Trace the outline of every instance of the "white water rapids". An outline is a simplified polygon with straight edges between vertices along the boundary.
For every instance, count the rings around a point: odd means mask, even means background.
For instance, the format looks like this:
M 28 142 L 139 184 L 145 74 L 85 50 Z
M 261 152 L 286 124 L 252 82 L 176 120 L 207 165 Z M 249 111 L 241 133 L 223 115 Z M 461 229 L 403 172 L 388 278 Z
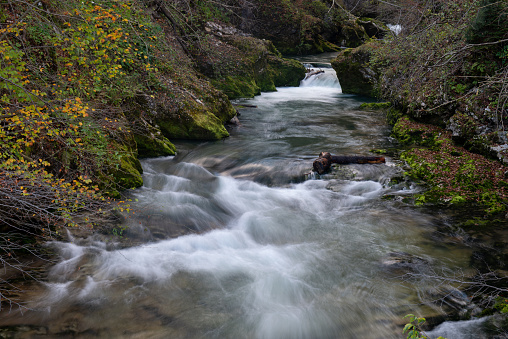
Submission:
M 406 282 L 382 263 L 392 252 L 405 252 L 423 259 L 434 269 L 444 271 L 467 267 L 470 251 L 455 243 L 438 241 L 431 236 L 439 217 L 416 211 L 401 200 L 415 188 L 404 183 L 396 184 L 392 178 L 401 174 L 391 157 L 386 164 L 341 166 L 322 178 L 308 178 L 312 162 L 321 150 L 338 154 L 368 154 L 370 149 L 392 147 L 388 127 L 377 113 L 358 110 L 362 98 L 342 94 L 332 69 L 320 63 L 326 72 L 307 80 L 299 88 L 283 88 L 240 103 L 258 106 L 241 110 L 241 125 L 231 129 L 231 137 L 225 141 L 204 143 L 179 143 L 179 156 L 143 160 L 144 186 L 132 193 L 136 215 L 126 215 L 128 246 L 96 239 L 76 239 L 51 245 L 62 257 L 52 269 L 37 300 L 31 306 L 33 311 L 8 316 L 11 324 L 29 326 L 18 330 L 19 337 L 30 337 L 37 332 L 41 337 L 204 338 L 365 338 L 400 338 L 404 314 L 438 312 L 440 308 L 421 298 L 432 286 L 431 279 L 422 284 Z M 395 199 L 381 199 L 389 195 Z

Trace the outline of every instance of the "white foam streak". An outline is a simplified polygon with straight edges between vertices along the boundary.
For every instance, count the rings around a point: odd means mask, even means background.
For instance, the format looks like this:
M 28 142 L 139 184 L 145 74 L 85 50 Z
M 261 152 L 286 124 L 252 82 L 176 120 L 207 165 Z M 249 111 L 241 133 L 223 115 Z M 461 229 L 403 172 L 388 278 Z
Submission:
M 70 243 L 61 243 L 57 245 L 63 260 L 52 269 L 51 276 L 57 281 L 62 282 L 72 278 L 81 262 L 88 256 L 93 256 L 93 278 L 80 293 L 81 297 L 93 293 L 96 282 L 127 278 L 139 279 L 145 283 L 168 282 L 177 271 L 202 272 L 223 276 L 239 272 L 253 278 L 273 274 L 291 285 L 302 272 L 303 263 L 310 260 L 319 260 L 319 251 L 311 242 L 300 244 L 303 239 L 301 225 L 293 228 L 283 222 L 293 217 L 296 211 L 312 218 L 330 211 L 330 207 L 323 203 L 323 199 L 341 201 L 341 205 L 332 206 L 332 210 L 376 196 L 381 189 L 380 184 L 372 182 L 352 183 L 345 188 L 346 195 L 321 189 L 326 185 L 326 181 L 310 181 L 287 188 L 270 188 L 248 181 L 242 181 L 227 177 L 221 177 L 214 197 L 235 215 L 228 224 L 228 229 L 216 230 L 200 235 L 189 235 L 136 247 L 112 251 L 108 251 L 103 243 L 97 243 L 87 246 L 80 246 Z M 157 198 L 163 200 L 169 211 L 175 208 L 174 215 L 193 213 L 196 218 L 212 218 L 211 213 L 212 206 L 204 198 L 183 192 L 159 192 Z M 300 217 L 294 220 L 295 225 L 308 223 Z
M 103 243 L 91 241 L 89 245 L 80 246 L 72 243 L 55 243 L 63 260 L 53 268 L 45 303 L 56 308 L 60 301 L 98 304 L 106 301 L 117 287 L 136 289 L 121 295 L 123 302 L 135 301 L 155 288 L 161 290 L 178 283 L 173 280 L 183 274 L 199 280 L 207 287 L 214 286 L 214 292 L 241 303 L 243 323 L 249 326 L 255 338 L 306 338 L 311 333 L 320 333 L 322 338 L 333 337 L 336 333 L 336 326 L 329 313 L 319 302 L 321 295 L 319 280 L 314 281 L 315 267 L 327 267 L 329 252 L 313 234 L 323 225 L 332 224 L 343 209 L 348 210 L 350 205 L 358 206 L 382 193 L 382 185 L 374 182 L 345 182 L 341 193 L 325 189 L 329 183 L 323 180 L 311 180 L 285 188 L 274 188 L 229 177 L 216 177 L 208 181 L 210 190 L 197 195 L 196 186 L 201 182 L 167 174 L 146 174 L 148 186 L 139 192 L 151 201 L 146 208 L 159 209 L 173 221 L 186 217 L 184 221 L 197 223 L 216 222 L 217 208 L 227 212 L 223 220 L 225 228 L 212 230 L 202 234 L 192 234 L 133 247 L 111 250 Z

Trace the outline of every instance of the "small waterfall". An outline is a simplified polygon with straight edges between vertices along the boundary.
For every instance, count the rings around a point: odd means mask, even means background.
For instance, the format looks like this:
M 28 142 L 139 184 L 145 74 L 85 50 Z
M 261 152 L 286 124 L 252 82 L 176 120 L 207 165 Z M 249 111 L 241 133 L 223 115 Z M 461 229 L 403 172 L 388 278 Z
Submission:
M 387 26 L 395 35 L 399 35 L 402 30 L 402 26 L 398 24 L 394 25 L 390 24 L 387 24 Z
M 330 66 L 330 68 L 326 67 L 322 68 L 306 67 L 313 65 L 304 64 L 309 72 L 307 74 L 306 78 L 300 82 L 300 87 L 317 87 L 336 88 L 340 89 L 341 88 L 335 72 Z

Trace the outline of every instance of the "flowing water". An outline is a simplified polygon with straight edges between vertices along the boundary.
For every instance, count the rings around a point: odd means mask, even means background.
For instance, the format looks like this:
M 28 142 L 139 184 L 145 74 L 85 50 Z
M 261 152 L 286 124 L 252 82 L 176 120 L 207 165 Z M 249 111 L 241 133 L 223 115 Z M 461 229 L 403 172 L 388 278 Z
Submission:
M 143 160 L 145 186 L 132 193 L 134 213 L 125 220 L 129 227 L 123 235 L 128 245 L 93 239 L 76 239 L 50 245 L 60 253 L 61 259 L 51 270 L 38 299 L 23 316 L 14 312 L 0 320 L 0 324 L 18 324 L 18 336 L 43 337 L 216 338 L 400 338 L 402 318 L 407 313 L 428 314 L 437 310 L 426 297 L 438 283 L 429 278 L 423 282 L 409 282 L 400 276 L 409 271 L 449 272 L 467 268 L 470 252 L 459 244 L 440 241 L 432 236 L 441 218 L 415 209 L 403 202 L 403 198 L 416 190 L 410 184 L 393 181 L 401 172 L 394 159 L 387 157 L 387 164 L 338 166 L 329 174 L 319 177 L 311 175 L 312 162 L 322 150 L 333 154 L 372 155 L 371 150 L 394 148 L 388 128 L 381 113 L 361 111 L 358 107 L 366 99 L 343 94 L 329 63 L 330 55 L 302 60 L 310 66 L 326 71 L 305 81 L 298 88 L 284 88 L 236 103 L 250 106 L 240 109 L 241 125 L 230 127 L 231 138 L 216 142 L 180 142 L 178 156 Z M 394 258 L 403 255 L 415 266 L 396 266 Z

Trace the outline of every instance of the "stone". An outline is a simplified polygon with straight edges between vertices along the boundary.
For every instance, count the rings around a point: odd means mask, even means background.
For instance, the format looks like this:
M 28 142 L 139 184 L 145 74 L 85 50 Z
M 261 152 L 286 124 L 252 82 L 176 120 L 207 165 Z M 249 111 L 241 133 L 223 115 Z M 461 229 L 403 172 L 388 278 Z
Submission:
M 337 77 L 341 86 L 343 93 L 354 94 L 372 97 L 377 97 L 377 89 L 379 82 L 379 73 L 368 64 L 372 54 L 368 43 L 357 48 L 344 50 L 338 55 L 336 59 L 332 60 L 332 66 L 337 73 Z

